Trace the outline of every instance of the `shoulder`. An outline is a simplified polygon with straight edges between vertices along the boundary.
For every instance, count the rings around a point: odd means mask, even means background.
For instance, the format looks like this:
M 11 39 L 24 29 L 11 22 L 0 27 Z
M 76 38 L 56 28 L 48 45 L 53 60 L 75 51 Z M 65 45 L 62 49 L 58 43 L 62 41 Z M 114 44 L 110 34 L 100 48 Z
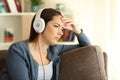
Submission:
M 16 42 L 11 45 L 8 50 L 8 53 L 11 54 L 17 54 L 24 55 L 20 53 L 24 53 L 27 48 L 28 48 L 27 45 L 27 41 L 19 41 L 21 42 Z
M 27 46 L 27 41 L 22 41 L 18 42 L 14 42 L 9 48 L 9 49 L 14 48 L 23 48 Z
M 54 52 L 59 54 L 62 50 L 64 46 L 65 45 L 55 44 L 57 45 L 50 46 L 49 49 L 51 52 Z
M 58 49 L 56 50 L 62 49 L 64 45 L 56 44 L 57 45 L 53 45 L 48 48 L 52 49 Z

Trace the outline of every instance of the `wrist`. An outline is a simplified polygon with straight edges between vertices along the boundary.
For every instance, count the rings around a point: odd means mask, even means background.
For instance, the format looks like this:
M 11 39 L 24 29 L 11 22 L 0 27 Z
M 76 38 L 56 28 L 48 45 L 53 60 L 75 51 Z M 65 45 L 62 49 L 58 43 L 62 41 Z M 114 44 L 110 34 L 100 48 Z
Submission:
M 82 29 L 79 29 L 75 31 L 75 34 L 80 34 L 82 31 Z

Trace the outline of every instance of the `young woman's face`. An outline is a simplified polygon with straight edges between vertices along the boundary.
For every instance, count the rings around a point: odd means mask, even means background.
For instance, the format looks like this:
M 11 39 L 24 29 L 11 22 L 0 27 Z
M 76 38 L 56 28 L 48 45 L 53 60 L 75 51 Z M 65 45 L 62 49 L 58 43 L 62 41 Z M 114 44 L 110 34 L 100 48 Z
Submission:
M 62 16 L 58 15 L 56 16 L 54 16 L 52 20 L 47 23 L 45 30 L 41 35 L 42 35 L 42 38 L 45 39 L 43 40 L 47 42 L 47 44 L 52 45 L 56 44 L 60 38 L 63 34 L 64 27 L 64 23 L 62 21 Z

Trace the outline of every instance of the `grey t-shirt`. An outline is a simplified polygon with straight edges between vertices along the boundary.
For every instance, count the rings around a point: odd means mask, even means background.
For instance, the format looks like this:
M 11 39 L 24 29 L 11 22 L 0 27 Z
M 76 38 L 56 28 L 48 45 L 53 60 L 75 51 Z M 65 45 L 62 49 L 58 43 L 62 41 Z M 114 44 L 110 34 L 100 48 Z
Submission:
M 42 66 L 43 65 L 39 65 L 38 72 L 38 79 L 36 80 L 44 80 L 44 71 L 45 73 L 45 80 L 51 80 L 53 73 L 53 61 L 51 61 L 48 65 Z M 43 68 L 44 67 L 44 70 Z

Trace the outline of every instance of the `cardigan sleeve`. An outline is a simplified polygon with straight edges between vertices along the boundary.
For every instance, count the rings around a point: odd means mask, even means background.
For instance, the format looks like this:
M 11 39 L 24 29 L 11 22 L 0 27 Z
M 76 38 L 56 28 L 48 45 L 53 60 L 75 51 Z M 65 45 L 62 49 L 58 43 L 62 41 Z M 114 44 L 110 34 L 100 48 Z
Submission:
M 76 34 L 79 44 L 78 44 L 80 47 L 87 46 L 91 45 L 91 43 L 87 36 L 86 36 L 83 31 L 82 29 L 80 34 Z
M 87 36 L 84 34 L 83 29 L 80 34 L 75 34 L 77 38 L 79 43 L 74 45 L 60 45 L 63 47 L 59 49 L 61 49 L 60 52 L 61 53 L 65 52 L 66 51 L 67 51 L 80 47 L 88 46 L 92 44 L 91 43 Z
M 6 64 L 7 68 L 7 69 L 10 80 L 31 80 L 29 79 L 29 75 L 28 72 L 29 74 L 25 60 L 23 56 L 22 51 L 19 46 L 18 48 L 18 45 L 14 44 L 9 48 L 8 53 L 8 55 L 6 59 L 7 65 Z

